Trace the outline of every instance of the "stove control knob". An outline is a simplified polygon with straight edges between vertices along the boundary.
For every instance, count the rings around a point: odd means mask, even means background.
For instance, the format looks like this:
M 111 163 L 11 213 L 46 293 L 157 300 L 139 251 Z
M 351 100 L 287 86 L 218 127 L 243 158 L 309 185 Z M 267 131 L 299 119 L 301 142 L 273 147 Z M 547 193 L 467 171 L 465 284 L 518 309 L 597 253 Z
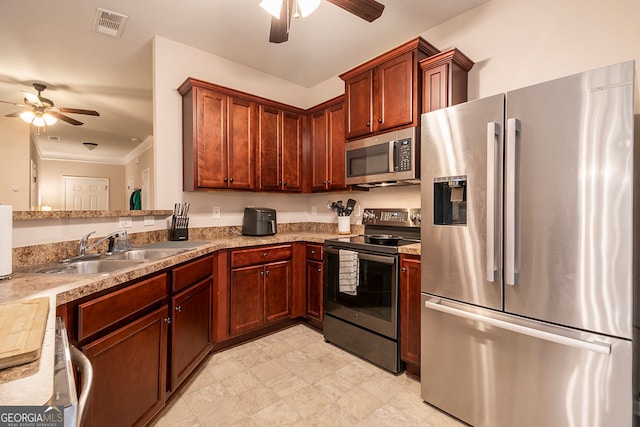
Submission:
M 410 217 L 411 222 L 416 223 L 421 223 L 421 214 L 412 214 Z
M 363 222 L 371 222 L 373 221 L 375 217 L 374 213 L 368 210 L 364 210 L 363 213 Z

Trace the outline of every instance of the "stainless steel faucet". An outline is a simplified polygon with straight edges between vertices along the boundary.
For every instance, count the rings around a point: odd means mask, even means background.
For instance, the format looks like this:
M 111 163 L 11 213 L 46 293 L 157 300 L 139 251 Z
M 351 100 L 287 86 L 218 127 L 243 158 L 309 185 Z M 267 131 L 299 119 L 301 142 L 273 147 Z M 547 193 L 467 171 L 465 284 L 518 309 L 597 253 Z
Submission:
M 80 256 L 87 256 L 87 252 L 92 249 L 96 247 L 102 243 L 107 240 L 115 239 L 116 238 L 123 241 L 123 244 L 111 244 L 110 242 L 109 249 L 110 252 L 125 252 L 131 248 L 131 244 L 128 238 L 126 230 L 118 230 L 107 235 L 96 242 L 88 246 L 88 241 L 90 236 L 95 233 L 95 230 L 85 235 L 80 239 L 78 251 Z

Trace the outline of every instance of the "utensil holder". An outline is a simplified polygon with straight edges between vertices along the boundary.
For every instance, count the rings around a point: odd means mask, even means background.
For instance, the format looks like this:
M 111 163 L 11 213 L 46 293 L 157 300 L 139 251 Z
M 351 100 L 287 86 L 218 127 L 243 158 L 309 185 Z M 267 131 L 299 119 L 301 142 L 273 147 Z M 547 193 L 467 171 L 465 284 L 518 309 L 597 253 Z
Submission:
M 338 234 L 351 234 L 350 225 L 351 225 L 350 216 L 338 216 Z

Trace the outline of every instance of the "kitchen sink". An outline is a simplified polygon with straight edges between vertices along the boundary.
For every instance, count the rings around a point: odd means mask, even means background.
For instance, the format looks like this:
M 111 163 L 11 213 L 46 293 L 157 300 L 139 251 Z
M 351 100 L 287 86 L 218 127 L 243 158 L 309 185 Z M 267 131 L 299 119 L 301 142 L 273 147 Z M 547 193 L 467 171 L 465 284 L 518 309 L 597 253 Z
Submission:
M 60 263 L 41 268 L 35 271 L 36 273 L 47 274 L 107 274 L 135 266 L 143 263 L 143 260 L 126 260 L 98 259 L 96 260 L 86 260 L 67 263 Z
M 151 260 L 164 258 L 178 254 L 186 251 L 186 249 L 132 249 L 128 251 L 107 256 L 107 260 Z

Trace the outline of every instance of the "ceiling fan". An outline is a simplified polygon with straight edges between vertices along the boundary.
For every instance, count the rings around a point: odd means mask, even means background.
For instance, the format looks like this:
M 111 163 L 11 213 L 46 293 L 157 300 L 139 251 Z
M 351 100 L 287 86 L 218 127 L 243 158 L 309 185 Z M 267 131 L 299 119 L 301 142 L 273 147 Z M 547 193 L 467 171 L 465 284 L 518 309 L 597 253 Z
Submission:
M 263 0 L 259 5 L 273 15 L 271 22 L 270 35 L 269 41 L 273 43 L 281 43 L 287 41 L 292 17 L 306 16 L 319 6 L 320 0 Z M 369 22 L 372 22 L 381 16 L 385 6 L 374 0 L 325 0 Z
M 84 124 L 82 122 L 67 116 L 61 113 L 81 114 L 86 115 L 97 116 L 101 115 L 97 111 L 71 108 L 55 107 L 53 101 L 42 96 L 41 93 L 46 89 L 46 85 L 39 83 L 33 83 L 33 86 L 38 93 L 37 95 L 29 92 L 23 91 L 24 99 L 24 104 L 22 104 L 6 101 L 0 101 L 1 102 L 27 108 L 23 111 L 14 112 L 6 115 L 6 117 L 20 117 L 26 122 L 39 127 L 56 124 L 57 120 L 61 120 L 76 126 Z

